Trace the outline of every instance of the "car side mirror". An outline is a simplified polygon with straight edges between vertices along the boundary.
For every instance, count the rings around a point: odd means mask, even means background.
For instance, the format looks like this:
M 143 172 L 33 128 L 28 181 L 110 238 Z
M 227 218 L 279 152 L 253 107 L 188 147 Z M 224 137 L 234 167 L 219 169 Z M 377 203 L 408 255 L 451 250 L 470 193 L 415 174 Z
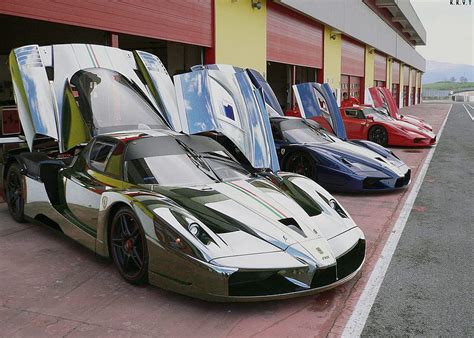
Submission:
M 373 121 L 374 119 L 373 115 L 368 115 L 367 114 L 366 119 L 371 120 Z

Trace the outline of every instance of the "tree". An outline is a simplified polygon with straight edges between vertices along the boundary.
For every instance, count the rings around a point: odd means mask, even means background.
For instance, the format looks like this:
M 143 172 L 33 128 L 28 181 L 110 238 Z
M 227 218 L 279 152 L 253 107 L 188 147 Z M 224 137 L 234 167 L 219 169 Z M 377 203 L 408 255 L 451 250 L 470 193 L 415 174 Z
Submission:
M 450 78 L 450 82 L 456 82 L 456 78 L 454 76 Z
M 465 76 L 461 76 L 459 80 L 461 83 L 466 83 L 467 82 L 467 78 Z

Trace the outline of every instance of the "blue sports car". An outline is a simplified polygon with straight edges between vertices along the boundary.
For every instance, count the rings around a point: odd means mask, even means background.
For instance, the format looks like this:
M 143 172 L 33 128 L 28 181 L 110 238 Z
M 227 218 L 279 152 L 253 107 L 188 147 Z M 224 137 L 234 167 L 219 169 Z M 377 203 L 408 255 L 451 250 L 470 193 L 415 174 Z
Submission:
M 269 117 L 279 162 L 281 170 L 297 173 L 311 178 L 325 188 L 329 190 L 350 192 L 382 190 L 391 190 L 405 187 L 409 184 L 411 172 L 408 166 L 389 150 L 375 143 L 368 141 L 347 141 L 344 125 L 331 89 L 328 84 L 307 83 L 296 85 L 295 92 L 300 109 L 305 116 L 317 116 L 334 131 L 334 135 L 328 132 L 312 119 L 289 117 L 285 116 L 272 89 L 260 73 L 254 70 L 245 69 L 255 87 L 259 89 Z M 203 68 L 224 70 L 232 72 L 241 71 L 240 68 L 224 65 L 195 66 L 192 70 L 198 70 Z
M 316 122 L 312 120 L 292 117 L 271 117 L 270 121 L 281 168 L 285 171 L 294 172 L 311 178 L 328 190 L 343 191 L 386 190 L 405 187 L 410 182 L 410 169 L 390 151 L 369 141 L 356 141 L 350 142 L 344 141 L 329 133 Z
M 247 70 L 253 82 L 262 92 L 270 119 L 271 125 L 281 169 L 285 171 L 295 172 L 311 178 L 328 190 L 349 192 L 383 190 L 391 190 L 405 187 L 410 183 L 411 169 L 391 151 L 373 142 L 360 140 L 352 141 L 347 141 L 345 128 L 333 92 L 328 84 L 306 83 L 295 85 L 294 90 L 300 110 L 304 116 L 316 116 L 333 130 L 334 134 L 330 133 L 312 119 L 289 117 L 285 117 L 273 91 L 261 74 L 254 70 Z

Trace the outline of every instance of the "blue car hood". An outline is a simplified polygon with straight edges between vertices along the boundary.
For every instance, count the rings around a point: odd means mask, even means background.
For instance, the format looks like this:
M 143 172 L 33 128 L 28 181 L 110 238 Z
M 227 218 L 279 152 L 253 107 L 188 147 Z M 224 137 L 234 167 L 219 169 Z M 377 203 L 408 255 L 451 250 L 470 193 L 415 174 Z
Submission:
M 404 163 L 392 155 L 384 156 L 376 152 L 361 146 L 347 142 L 336 140 L 335 142 L 322 144 L 305 144 L 305 147 L 316 152 L 325 154 L 328 157 L 342 165 L 349 167 L 350 170 L 363 172 L 372 171 L 381 171 L 385 173 L 399 176 L 403 176 L 408 168 Z

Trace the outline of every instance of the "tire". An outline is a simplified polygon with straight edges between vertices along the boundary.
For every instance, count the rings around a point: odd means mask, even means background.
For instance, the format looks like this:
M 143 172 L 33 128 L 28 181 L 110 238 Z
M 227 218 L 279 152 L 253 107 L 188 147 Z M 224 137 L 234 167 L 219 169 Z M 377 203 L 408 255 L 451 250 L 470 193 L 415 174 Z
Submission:
M 294 152 L 288 156 L 285 162 L 285 168 L 284 170 L 302 175 L 313 179 L 316 177 L 315 172 L 314 160 L 312 159 L 310 155 L 304 152 Z
M 387 131 L 384 127 L 380 126 L 376 125 L 378 126 L 374 126 L 369 130 L 368 135 L 368 140 L 378 144 L 384 147 L 388 145 L 388 135 Z
M 128 283 L 138 285 L 146 283 L 148 279 L 148 254 L 145 235 L 143 228 L 138 218 L 132 210 L 128 207 L 121 207 L 114 215 L 110 224 L 109 238 L 110 252 L 116 267 L 121 275 Z
M 27 221 L 26 220 L 24 212 L 25 200 L 25 190 L 24 179 L 22 174 L 18 163 L 12 163 L 8 168 L 5 183 L 5 197 L 8 207 L 9 212 L 15 221 L 19 223 L 23 223 Z

